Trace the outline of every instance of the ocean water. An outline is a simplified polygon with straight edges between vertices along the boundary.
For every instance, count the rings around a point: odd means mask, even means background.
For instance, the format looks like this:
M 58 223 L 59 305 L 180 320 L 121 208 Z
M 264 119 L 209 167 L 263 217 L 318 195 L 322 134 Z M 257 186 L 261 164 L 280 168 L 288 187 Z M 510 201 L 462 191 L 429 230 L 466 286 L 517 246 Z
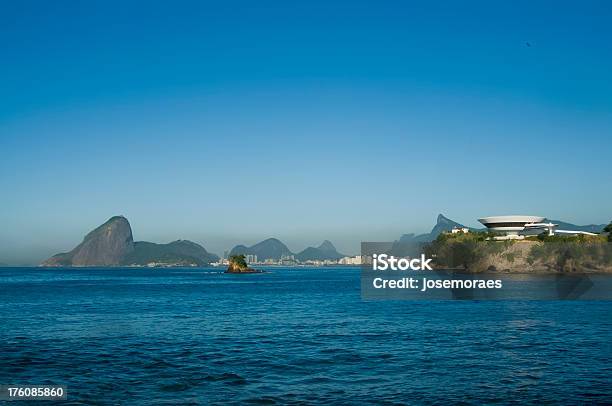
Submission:
M 612 404 L 612 301 L 361 301 L 359 269 L 272 269 L 269 274 L 225 275 L 216 269 L 74 269 L 0 268 L 0 384 L 67 384 L 69 404 L 294 404 L 313 403 L 368 404 L 496 403 L 505 404 Z

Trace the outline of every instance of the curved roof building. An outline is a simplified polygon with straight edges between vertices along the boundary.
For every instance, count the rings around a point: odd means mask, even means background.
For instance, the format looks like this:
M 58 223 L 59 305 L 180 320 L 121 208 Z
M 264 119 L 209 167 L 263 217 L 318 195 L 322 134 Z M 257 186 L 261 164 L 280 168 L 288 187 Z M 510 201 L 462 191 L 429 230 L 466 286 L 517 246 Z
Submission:
M 507 216 L 491 216 L 478 219 L 479 222 L 486 226 L 489 231 L 496 232 L 502 232 L 509 236 L 517 236 L 519 232 L 524 231 L 526 224 L 537 223 L 542 223 L 545 219 L 545 217 L 537 216 L 513 215 L 509 215 Z

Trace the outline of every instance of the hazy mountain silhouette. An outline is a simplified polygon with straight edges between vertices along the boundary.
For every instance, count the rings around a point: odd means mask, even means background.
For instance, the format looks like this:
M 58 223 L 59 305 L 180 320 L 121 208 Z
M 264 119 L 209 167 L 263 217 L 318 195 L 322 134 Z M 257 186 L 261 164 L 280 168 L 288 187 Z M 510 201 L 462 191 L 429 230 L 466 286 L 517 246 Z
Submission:
M 230 255 L 249 254 L 257 255 L 259 262 L 268 259 L 278 260 L 283 256 L 293 255 L 286 245 L 276 238 L 269 238 L 250 247 L 247 247 L 243 245 L 237 245 L 230 251 Z
M 206 265 L 219 259 L 216 255 L 209 253 L 200 245 L 190 241 L 184 240 L 175 241 L 168 244 L 158 244 L 147 242 L 133 242 L 131 227 L 128 220 L 122 216 L 115 216 L 86 235 L 82 243 L 69 252 L 57 254 L 46 260 L 40 265 L 47 266 L 108 266 L 131 265 L 145 265 L 150 263 L 196 265 Z
M 449 219 L 442 214 L 438 214 L 436 222 L 430 233 L 416 235 L 413 233 L 408 233 L 401 236 L 399 240 L 400 243 L 429 242 L 435 240 L 442 232 L 446 232 L 451 230 L 455 227 L 466 227 L 460 223 L 454 221 Z
M 555 224 L 558 224 L 558 229 L 567 230 L 582 231 L 596 233 L 601 233 L 606 226 L 606 224 L 602 224 L 596 225 L 597 224 L 583 225 L 582 226 L 573 224 L 558 220 L 547 220 Z
M 305 249 L 296 255 L 296 259 L 301 261 L 314 260 L 336 260 L 341 258 L 345 256 L 337 251 L 335 247 L 329 240 L 325 240 L 319 247 L 309 247 Z
M 57 254 L 43 262 L 42 265 L 47 266 L 113 266 L 120 265 L 123 259 L 128 255 L 134 251 L 134 245 L 131 227 L 127 219 L 121 216 L 114 216 L 103 224 L 87 234 L 79 245 L 69 252 Z

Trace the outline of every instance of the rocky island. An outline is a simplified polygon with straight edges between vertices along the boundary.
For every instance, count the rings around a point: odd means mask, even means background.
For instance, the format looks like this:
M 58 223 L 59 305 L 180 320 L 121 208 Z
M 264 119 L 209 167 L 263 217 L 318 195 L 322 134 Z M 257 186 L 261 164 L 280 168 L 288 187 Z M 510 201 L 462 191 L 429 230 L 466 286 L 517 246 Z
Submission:
M 241 255 L 233 255 L 229 257 L 229 265 L 225 273 L 241 274 L 254 273 L 263 273 L 263 271 L 254 269 L 253 268 L 249 268 L 246 262 L 245 255 L 239 254 Z

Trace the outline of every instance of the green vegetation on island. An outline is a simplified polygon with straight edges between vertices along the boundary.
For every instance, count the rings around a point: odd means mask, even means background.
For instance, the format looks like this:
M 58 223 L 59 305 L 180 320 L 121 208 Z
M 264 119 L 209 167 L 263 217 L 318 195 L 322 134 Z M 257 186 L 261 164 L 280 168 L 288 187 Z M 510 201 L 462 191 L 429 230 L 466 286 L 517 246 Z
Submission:
M 228 260 L 229 260 L 229 264 L 226 273 L 261 273 L 262 271 L 250 268 L 248 266 L 245 255 L 241 254 L 231 255 Z

